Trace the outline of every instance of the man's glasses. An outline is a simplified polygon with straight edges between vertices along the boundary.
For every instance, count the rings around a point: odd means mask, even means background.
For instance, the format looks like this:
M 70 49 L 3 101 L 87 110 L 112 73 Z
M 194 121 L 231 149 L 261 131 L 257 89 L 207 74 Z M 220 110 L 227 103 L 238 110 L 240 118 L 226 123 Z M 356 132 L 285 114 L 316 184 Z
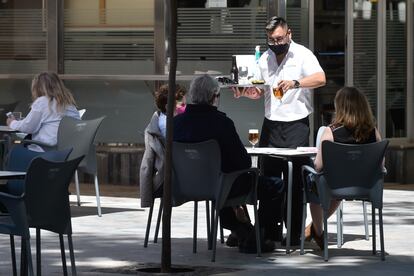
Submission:
M 281 37 L 271 38 L 273 37 L 267 37 L 267 44 L 270 45 L 278 45 L 283 44 L 283 43 L 286 39 L 290 33 L 290 31 L 287 31 L 286 35 Z

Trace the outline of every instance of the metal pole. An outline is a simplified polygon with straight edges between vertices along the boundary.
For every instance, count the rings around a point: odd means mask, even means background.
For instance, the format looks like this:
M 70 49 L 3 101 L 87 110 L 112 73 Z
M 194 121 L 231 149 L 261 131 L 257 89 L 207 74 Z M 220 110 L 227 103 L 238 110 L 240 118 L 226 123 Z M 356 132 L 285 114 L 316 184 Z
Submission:
M 354 1 L 346 1 L 345 12 L 345 28 L 346 32 L 345 33 L 346 37 L 345 44 L 345 85 L 348 86 L 354 86 L 353 73 L 353 69 L 354 61 L 353 57 L 354 51 L 354 20 L 353 16 L 354 8 Z
M 384 136 L 386 136 L 386 129 L 385 125 L 386 121 L 386 112 L 385 108 L 386 100 L 386 59 L 385 61 L 386 55 L 386 0 L 378 0 L 377 23 L 377 85 L 377 119 L 378 129 L 380 133 Z
M 407 43 L 407 75 L 407 102 L 406 109 L 407 107 L 406 117 L 407 137 L 410 142 L 414 142 L 414 125 L 413 121 L 414 115 L 414 85 L 413 81 L 414 75 L 414 49 L 413 51 L 414 43 L 414 22 L 413 18 L 414 14 L 414 9 L 413 0 L 407 0 L 406 7 L 406 21 Z

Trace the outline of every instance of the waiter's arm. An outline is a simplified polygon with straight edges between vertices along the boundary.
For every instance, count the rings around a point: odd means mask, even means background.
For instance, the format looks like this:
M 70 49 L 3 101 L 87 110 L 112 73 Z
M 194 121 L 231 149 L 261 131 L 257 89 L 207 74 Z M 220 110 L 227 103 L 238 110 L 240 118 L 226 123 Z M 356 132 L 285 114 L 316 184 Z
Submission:
M 313 88 L 317 88 L 325 85 L 326 83 L 326 79 L 325 74 L 322 70 L 322 72 L 317 72 L 297 80 L 299 83 L 299 87 L 304 88 L 308 88 L 312 89 Z M 293 89 L 295 84 L 294 80 L 282 80 L 278 82 L 278 86 L 282 88 L 283 91 L 288 91 L 289 89 Z
M 326 83 L 326 77 L 324 72 L 318 72 L 313 74 L 312 74 L 303 78 L 299 80 L 298 80 L 300 84 L 300 87 L 307 88 L 317 88 L 325 85 Z

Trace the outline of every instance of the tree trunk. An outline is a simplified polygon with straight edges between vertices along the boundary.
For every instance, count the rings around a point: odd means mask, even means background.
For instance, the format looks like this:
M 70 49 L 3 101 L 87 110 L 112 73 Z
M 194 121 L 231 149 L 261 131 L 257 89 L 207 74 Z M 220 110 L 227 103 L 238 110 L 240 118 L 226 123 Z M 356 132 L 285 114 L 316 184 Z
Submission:
M 161 273 L 169 273 L 171 269 L 171 201 L 171 187 L 172 165 L 172 151 L 173 129 L 173 115 L 175 107 L 176 75 L 177 60 L 176 41 L 177 17 L 177 0 L 166 0 L 166 9 L 170 14 L 169 18 L 171 22 L 167 22 L 170 24 L 169 48 L 170 66 L 169 71 L 168 94 L 166 132 L 166 145 L 165 170 L 163 192 L 163 202 L 164 200 L 162 223 L 162 243 L 161 266 Z

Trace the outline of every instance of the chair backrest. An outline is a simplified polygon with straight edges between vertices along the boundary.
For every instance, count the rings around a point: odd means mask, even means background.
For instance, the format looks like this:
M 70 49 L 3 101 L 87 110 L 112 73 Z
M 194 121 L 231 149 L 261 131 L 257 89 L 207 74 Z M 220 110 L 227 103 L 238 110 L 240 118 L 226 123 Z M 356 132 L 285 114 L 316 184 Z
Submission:
M 40 156 L 45 159 L 51 161 L 57 161 L 55 162 L 65 161 L 68 157 L 72 150 L 73 149 L 67 149 L 59 151 L 40 152 L 32 151 L 25 147 L 20 145 L 15 145 L 12 149 L 9 155 L 8 161 L 6 165 L 6 170 L 13 171 L 22 171 L 26 172 L 32 160 L 37 157 Z M 8 192 L 14 195 L 21 195 L 24 191 L 24 180 L 10 180 L 7 182 Z
M 80 118 L 82 118 L 86 111 L 86 109 L 82 109 L 78 110 Z
M 326 126 L 323 126 L 319 127 L 316 138 L 316 141 L 315 146 L 318 148 L 322 147 L 321 146 L 321 141 L 322 135 L 326 128 Z
M 0 125 L 6 125 L 7 118 L 6 114 L 9 112 L 13 112 L 18 104 L 20 102 L 16 101 L 18 102 L 15 102 L 7 104 L 0 104 Z
M 214 140 L 197 143 L 185 143 L 173 142 L 172 153 L 172 165 L 173 169 L 172 188 L 173 205 L 176 206 L 188 201 L 201 200 L 212 200 L 216 199 L 218 190 L 220 189 L 222 175 L 221 170 L 221 153 L 218 143 Z
M 388 140 L 366 144 L 344 144 L 327 141 L 322 141 L 322 153 L 324 177 L 330 188 L 331 197 L 337 197 L 347 199 L 368 199 L 376 205 L 379 204 L 382 206 L 382 189 L 383 180 L 382 163 L 388 143 Z
M 69 117 L 64 117 L 60 123 L 58 131 L 58 142 L 57 146 L 58 150 L 66 148 L 73 148 L 69 158 L 73 159 L 84 155 L 85 157 L 79 165 L 79 169 L 91 174 L 95 174 L 97 169 L 96 160 L 96 154 L 95 147 L 93 143 L 98 129 L 101 124 L 104 117 L 91 120 L 80 120 Z
M 59 162 L 48 161 L 40 157 L 35 158 L 31 163 L 26 175 L 25 184 L 26 185 L 25 200 L 29 226 L 43 229 L 58 233 L 67 234 L 71 233 L 71 219 L 69 200 L 69 195 L 68 188 L 75 171 L 84 156 L 67 161 Z

